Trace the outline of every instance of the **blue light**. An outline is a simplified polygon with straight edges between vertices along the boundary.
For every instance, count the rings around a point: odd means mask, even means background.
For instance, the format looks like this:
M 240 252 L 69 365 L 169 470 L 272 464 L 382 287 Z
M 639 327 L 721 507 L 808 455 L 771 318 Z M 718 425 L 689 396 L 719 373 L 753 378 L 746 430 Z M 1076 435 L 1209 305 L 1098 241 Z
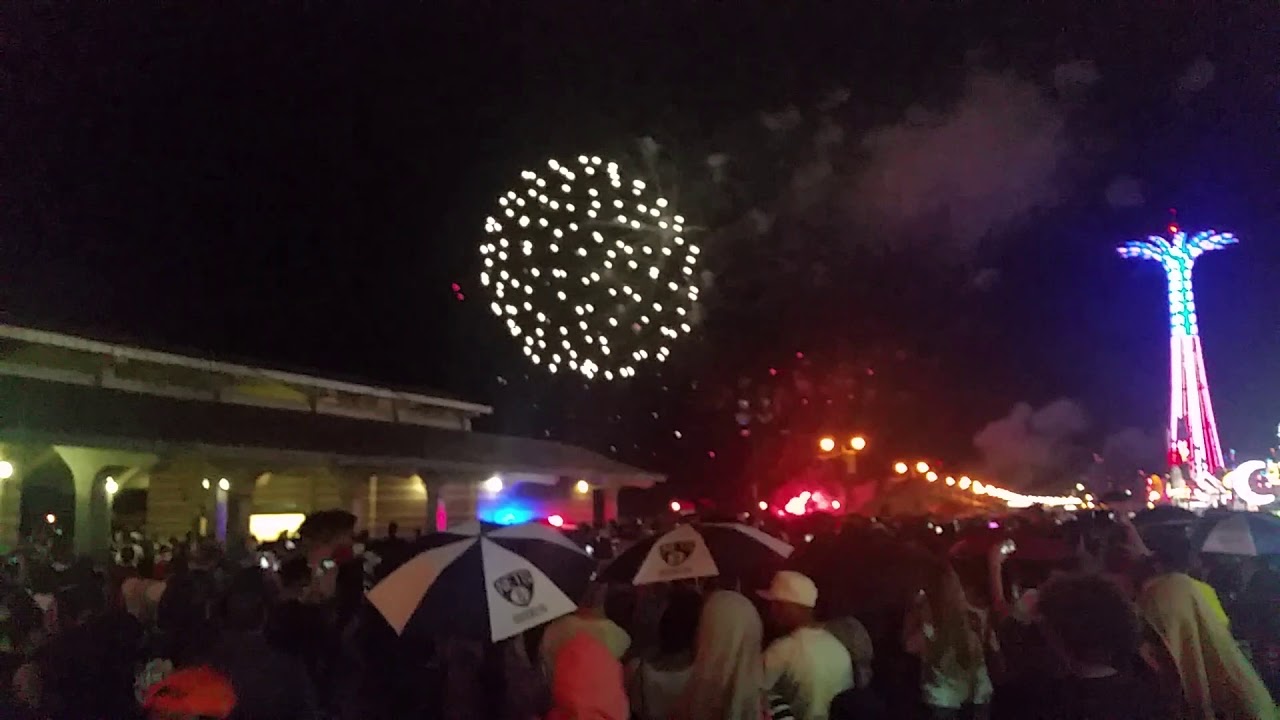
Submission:
M 1171 226 L 1172 238 L 1168 240 L 1158 236 L 1151 236 L 1146 240 L 1125 242 L 1117 251 L 1123 258 L 1135 258 L 1159 262 L 1165 270 L 1168 281 L 1171 331 L 1174 335 L 1193 336 L 1199 335 L 1191 279 L 1194 262 L 1201 254 L 1237 243 L 1237 238 L 1230 234 L 1205 231 L 1197 233 L 1189 239 L 1185 233 Z
M 505 504 L 496 506 L 484 508 L 479 511 L 478 516 L 480 520 L 503 525 L 510 525 L 528 522 L 534 519 L 534 512 L 529 508 L 514 504 Z

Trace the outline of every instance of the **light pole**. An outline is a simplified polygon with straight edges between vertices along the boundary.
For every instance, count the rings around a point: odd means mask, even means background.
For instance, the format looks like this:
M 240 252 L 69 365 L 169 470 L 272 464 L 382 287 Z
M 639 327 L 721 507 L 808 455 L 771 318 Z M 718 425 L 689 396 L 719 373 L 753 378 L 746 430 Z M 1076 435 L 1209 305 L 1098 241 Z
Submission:
M 821 459 L 832 459 L 838 457 L 844 458 L 846 465 L 846 476 L 854 476 L 857 472 L 857 455 L 867 447 L 867 439 L 860 435 L 855 435 L 848 438 L 844 443 L 840 443 L 832 436 L 825 436 L 819 439 L 818 446 Z

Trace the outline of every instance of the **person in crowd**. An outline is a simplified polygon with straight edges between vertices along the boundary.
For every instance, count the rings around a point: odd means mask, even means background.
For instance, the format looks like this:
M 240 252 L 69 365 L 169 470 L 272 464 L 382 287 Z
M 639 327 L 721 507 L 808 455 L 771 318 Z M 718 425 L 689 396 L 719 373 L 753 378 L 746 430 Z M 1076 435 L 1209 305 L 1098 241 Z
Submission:
M 1277 708 L 1261 679 L 1233 638 L 1225 612 L 1213 588 L 1187 574 L 1193 557 L 1190 543 L 1183 535 L 1166 537 L 1153 548 L 1154 574 L 1143 585 L 1137 602 L 1143 616 L 1160 639 L 1177 672 L 1192 718 L 1208 720 L 1223 716 L 1235 720 L 1275 720 Z
M 1236 634 L 1249 648 L 1253 664 L 1274 698 L 1280 703 L 1280 610 L 1280 573 L 1268 565 L 1265 558 L 1255 558 L 1256 566 L 1236 606 L 1235 622 Z
M 267 641 L 276 649 L 293 657 L 306 666 L 310 677 L 317 688 L 324 686 L 327 662 L 338 640 L 333 635 L 326 609 L 322 604 L 310 601 L 309 590 L 312 578 L 312 571 L 304 557 L 295 556 L 282 563 L 277 578 L 280 585 L 280 593 L 276 604 L 270 609 L 265 632 Z
M 554 680 L 552 684 L 552 707 L 545 720 L 628 720 L 629 706 L 623 684 L 623 669 L 612 651 L 592 633 L 580 632 L 559 645 L 554 658 Z
M 1121 588 L 1105 577 L 1089 574 L 1054 577 L 1041 588 L 1037 605 L 1037 622 L 1049 646 L 1060 655 L 1066 677 L 1023 678 L 1017 683 L 997 690 L 992 708 L 992 720 L 1151 720 L 1178 717 L 1177 695 L 1162 694 L 1151 678 L 1141 673 L 1144 666 L 1137 660 L 1141 633 L 1139 616 Z
M 260 570 L 252 568 L 237 573 L 222 601 L 219 615 L 222 631 L 219 638 L 207 652 L 200 654 L 198 664 L 207 666 L 230 679 L 237 700 L 228 720 L 309 720 L 317 715 L 316 691 L 301 661 L 272 647 L 264 635 L 269 603 L 268 585 Z
M 870 635 L 865 627 L 855 616 L 847 615 L 827 622 L 822 626 L 842 643 L 849 653 L 854 666 L 854 688 L 865 688 L 870 685 L 873 677 L 874 650 Z
M 887 709 L 881 699 L 870 688 L 874 676 L 873 669 L 874 656 L 872 639 L 864 625 L 855 617 L 847 615 L 825 623 L 824 627 L 843 644 L 849 652 L 854 668 L 854 687 L 837 695 L 831 704 L 830 720 L 873 720 L 887 716 Z
M 133 617 L 121 610 L 107 612 L 105 582 L 99 577 L 88 577 L 55 593 L 57 632 L 35 656 L 36 704 L 41 713 L 53 718 L 119 718 L 126 720 L 136 716 L 137 709 L 133 691 L 134 667 L 141 658 L 142 628 Z
M 683 692 L 688 679 L 693 659 L 693 640 L 697 630 L 701 598 L 691 590 L 681 589 L 672 591 L 659 623 L 657 648 L 651 657 L 637 658 L 628 666 L 628 693 L 634 717 L 640 720 L 668 720 L 675 703 Z
M 327 565 L 335 566 L 352 559 L 354 542 L 356 519 L 355 515 L 347 511 L 335 509 L 313 512 L 307 517 L 298 530 L 309 565 L 314 569 Z
M 672 720 L 791 720 L 793 716 L 789 707 L 781 697 L 764 689 L 764 665 L 761 650 L 763 626 L 759 613 L 749 599 L 734 591 L 715 591 L 708 597 L 702 608 L 695 642 L 694 659 L 684 691 L 673 712 Z
M 919 657 L 921 665 L 920 698 L 934 720 L 949 720 L 960 717 L 963 709 L 969 706 L 972 717 L 985 719 L 993 691 L 985 656 L 988 649 L 999 652 L 987 619 L 969 604 L 959 576 L 949 563 L 940 560 L 932 567 L 928 581 L 909 609 L 904 625 L 904 645 L 909 652 Z
M 583 600 L 575 612 L 557 619 L 546 627 L 540 644 L 539 655 L 549 677 L 554 679 L 554 661 L 561 645 L 577 634 L 584 632 L 592 635 L 604 645 L 617 660 L 621 660 L 629 648 L 631 642 L 629 634 L 605 615 L 605 604 L 608 590 L 606 585 L 596 583 L 589 587 Z
M 787 701 L 798 720 L 823 720 L 827 717 L 832 700 L 839 694 L 854 687 L 854 673 L 851 654 L 836 637 L 817 623 L 814 616 L 814 608 L 818 599 L 818 589 L 809 577 L 794 571 L 782 571 L 775 574 L 769 589 L 758 594 L 770 603 L 770 617 L 782 636 L 772 642 L 764 654 L 765 687 L 772 689 Z
M 212 641 L 215 630 L 212 620 L 215 605 L 223 590 L 223 577 L 218 568 L 221 558 L 221 549 L 214 541 L 202 541 L 183 563 L 181 555 L 177 558 L 172 576 L 166 583 L 156 611 L 157 627 L 164 634 L 166 648 L 164 654 L 178 664 L 186 662 L 192 654 L 207 646 Z

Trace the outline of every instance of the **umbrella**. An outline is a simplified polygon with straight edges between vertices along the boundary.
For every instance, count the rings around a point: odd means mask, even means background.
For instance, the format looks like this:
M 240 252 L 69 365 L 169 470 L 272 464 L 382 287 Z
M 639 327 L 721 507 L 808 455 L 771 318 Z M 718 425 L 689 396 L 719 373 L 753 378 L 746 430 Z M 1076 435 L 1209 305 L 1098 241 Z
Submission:
M 1190 524 L 1198 521 L 1198 517 L 1192 511 L 1172 505 L 1161 505 L 1152 509 L 1141 511 L 1134 517 L 1133 524 L 1139 527 L 1170 524 Z
M 576 610 L 573 597 L 580 597 L 585 590 L 595 563 L 585 552 L 557 530 L 535 523 L 507 526 L 473 522 L 431 536 L 427 548 L 384 577 L 367 594 L 367 598 L 398 634 L 453 634 L 501 641 Z
M 698 525 L 682 525 L 662 535 L 639 542 L 619 555 L 601 574 L 601 579 L 610 582 L 622 582 L 638 585 L 718 576 L 731 577 L 755 576 L 762 568 L 779 564 L 793 552 L 792 546 L 755 528 L 737 523 L 705 523 Z
M 1254 513 L 1237 513 L 1216 522 L 1208 533 L 1201 547 L 1202 552 L 1248 556 L 1273 555 L 1280 554 L 1280 523 L 1270 516 Z

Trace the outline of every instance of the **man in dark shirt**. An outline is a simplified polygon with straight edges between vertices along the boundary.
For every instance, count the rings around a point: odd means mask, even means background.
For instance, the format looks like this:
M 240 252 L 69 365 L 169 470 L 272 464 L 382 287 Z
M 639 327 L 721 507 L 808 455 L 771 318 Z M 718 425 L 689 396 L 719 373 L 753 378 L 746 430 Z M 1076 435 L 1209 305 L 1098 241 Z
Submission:
M 1009 686 L 998 689 L 994 698 L 991 715 L 994 720 L 1153 720 L 1175 717 L 1179 698 L 1162 694 L 1138 657 L 1141 625 L 1136 611 L 1114 583 L 1097 575 L 1079 574 L 1056 577 L 1041 588 L 1036 608 L 1037 621 L 1048 645 L 1060 656 L 1066 669 L 1066 677 L 1024 677 Z
M 257 569 L 243 570 L 234 580 L 221 607 L 222 631 L 218 640 L 198 660 L 229 678 L 235 691 L 236 705 L 228 720 L 311 720 L 318 715 L 315 688 L 304 665 L 298 658 L 274 648 L 267 640 L 263 631 L 267 617 L 268 593 L 265 580 Z

